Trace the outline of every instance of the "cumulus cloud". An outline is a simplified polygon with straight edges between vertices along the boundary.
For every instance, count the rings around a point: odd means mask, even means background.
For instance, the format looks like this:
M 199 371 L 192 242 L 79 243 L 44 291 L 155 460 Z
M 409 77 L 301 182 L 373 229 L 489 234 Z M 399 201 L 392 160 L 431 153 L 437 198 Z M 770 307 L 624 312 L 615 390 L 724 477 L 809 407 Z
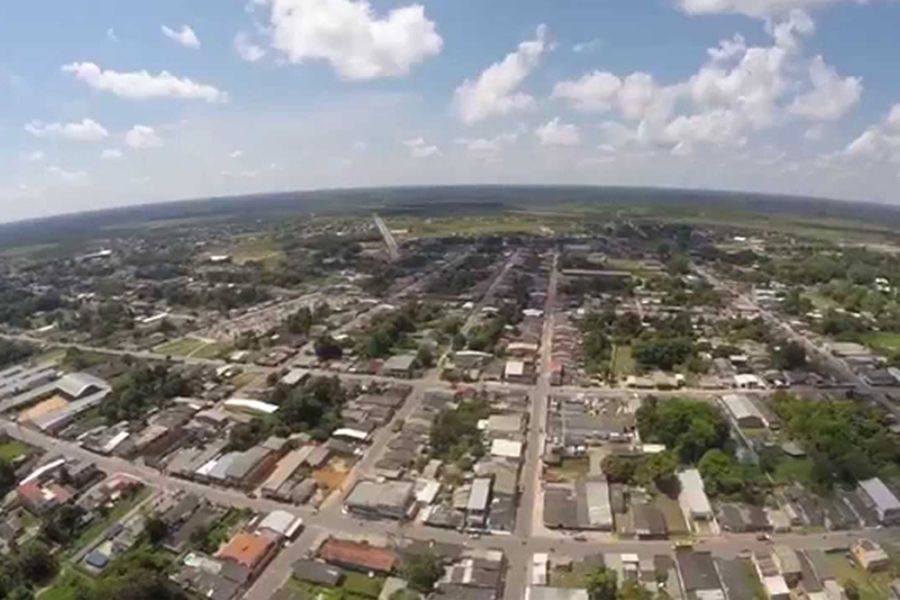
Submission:
M 118 149 L 104 149 L 101 154 L 101 159 L 106 160 L 117 160 L 123 158 L 123 153 Z
M 177 31 L 165 25 L 161 25 L 161 30 L 164 36 L 176 42 L 184 47 L 191 49 L 198 49 L 202 46 L 193 29 L 186 25 L 182 25 L 181 29 Z
M 238 54 L 244 61 L 251 62 L 256 62 L 262 59 L 266 54 L 265 50 L 252 42 L 247 34 L 243 32 L 239 32 L 235 37 L 234 44 L 235 49 Z
M 469 154 L 477 158 L 488 160 L 496 159 L 504 146 L 514 144 L 518 139 L 518 134 L 514 133 L 505 133 L 492 138 L 459 138 L 455 140 L 456 144 L 463 146 Z
M 23 159 L 32 162 L 36 162 L 44 160 L 46 157 L 46 155 L 43 151 L 37 150 L 23 156 Z
M 848 158 L 861 158 L 878 160 L 889 159 L 896 162 L 900 162 L 900 103 L 894 105 L 880 124 L 870 127 L 847 145 L 839 155 Z
M 454 101 L 457 114 L 464 123 L 471 124 L 493 116 L 501 116 L 533 106 L 535 98 L 518 90 L 526 78 L 538 65 L 542 56 L 549 48 L 546 38 L 546 26 L 539 25 L 535 39 L 522 42 L 516 51 L 509 54 L 500 62 L 492 64 L 474 81 L 466 79 L 455 91 Z
M 409 150 L 410 154 L 413 158 L 422 159 L 440 156 L 442 151 L 435 145 L 427 143 L 423 138 L 419 137 L 403 141 L 404 146 Z
M 73 75 L 95 90 L 109 92 L 126 99 L 141 100 L 160 98 L 171 98 L 195 100 L 203 100 L 209 102 L 223 102 L 227 100 L 227 94 L 213 86 L 195 82 L 187 78 L 180 78 L 166 71 L 154 75 L 145 70 L 133 72 L 120 72 L 102 69 L 94 63 L 72 63 L 62 67 L 62 71 Z
M 535 129 L 535 135 L 542 146 L 575 146 L 581 144 L 581 136 L 579 130 L 575 125 L 563 122 L 557 117 Z
M 810 80 L 813 87 L 810 91 L 795 98 L 789 109 L 790 113 L 809 119 L 831 121 L 839 119 L 847 113 L 861 98 L 863 87 L 860 78 L 848 77 L 842 79 L 834 68 L 826 64 L 821 56 L 817 56 L 810 65 L 809 70 Z
M 727 14 L 731 13 L 760 18 L 765 18 L 787 14 L 796 9 L 810 10 L 835 3 L 840 0 L 679 0 L 678 5 L 685 13 L 696 15 Z
M 25 130 L 35 136 L 41 138 L 60 138 L 85 142 L 96 142 L 108 137 L 109 133 L 103 126 L 91 119 L 84 119 L 80 122 L 66 123 L 46 123 L 36 120 L 25 125 Z
M 437 32 L 435 22 L 426 18 L 423 5 L 414 4 L 393 9 L 383 16 L 377 15 L 369 2 L 349 0 L 264 0 L 256 4 L 271 6 L 271 45 L 285 55 L 291 63 L 301 63 L 307 60 L 327 60 L 341 77 L 350 80 L 367 80 L 377 78 L 406 76 L 413 66 L 441 52 L 444 42 Z
M 125 135 L 125 143 L 130 147 L 134 149 L 142 149 L 159 147 L 163 145 L 163 141 L 153 128 L 145 125 L 136 125 Z

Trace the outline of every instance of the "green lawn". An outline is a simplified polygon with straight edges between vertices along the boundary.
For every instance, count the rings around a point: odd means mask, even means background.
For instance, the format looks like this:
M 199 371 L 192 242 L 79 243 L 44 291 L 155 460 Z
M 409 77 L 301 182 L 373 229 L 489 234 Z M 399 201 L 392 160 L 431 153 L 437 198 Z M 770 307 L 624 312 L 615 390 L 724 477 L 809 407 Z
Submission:
M 216 359 L 223 358 L 231 352 L 232 348 L 226 345 L 215 343 L 210 343 L 193 352 L 192 358 L 205 359 Z
M 892 354 L 900 351 L 900 334 L 896 333 L 877 332 L 865 335 L 865 342 L 876 351 Z
M 187 356 L 208 344 L 202 340 L 191 338 L 182 338 L 180 339 L 171 341 L 155 347 L 154 352 L 161 354 L 175 356 Z
M 618 377 L 625 377 L 634 374 L 636 367 L 636 362 L 632 355 L 632 350 L 630 345 L 616 345 L 612 354 L 611 371 Z
M 41 600 L 75 600 L 78 588 L 78 582 L 86 579 L 85 576 L 79 574 L 73 569 L 64 567 L 60 574 L 52 586 L 41 591 L 35 596 Z
M 802 296 L 810 300 L 815 308 L 821 311 L 825 311 L 837 307 L 838 303 L 831 299 L 816 291 L 804 291 Z
M 236 389 L 240 389 L 249 385 L 261 378 L 263 374 L 256 372 L 243 372 L 233 378 L 232 383 Z
M 279 245 L 276 241 L 270 238 L 260 238 L 243 241 L 230 250 L 235 264 L 242 265 L 251 262 L 257 262 L 261 263 L 268 269 L 272 269 L 276 267 L 281 260 L 284 254 Z
M 565 570 L 557 568 L 549 570 L 549 582 L 550 586 L 554 587 L 572 589 L 583 589 L 585 584 L 586 571 L 583 563 L 573 563 L 571 570 Z
M 814 466 L 813 461 L 808 458 L 802 459 L 786 458 L 779 463 L 773 474 L 774 479 L 778 482 L 785 483 L 797 482 L 802 483 L 809 483 L 812 479 L 812 473 Z
M 291 577 L 285 585 L 288 589 L 298 592 L 305 598 L 321 598 L 325 600 L 376 600 L 384 585 L 385 577 L 369 577 L 364 574 L 345 570 L 345 576 L 341 586 L 334 588 L 316 585 L 306 581 L 302 581 Z
M 27 454 L 29 450 L 29 446 L 18 440 L 10 440 L 0 445 L 0 460 L 5 460 L 12 461 L 23 455 Z

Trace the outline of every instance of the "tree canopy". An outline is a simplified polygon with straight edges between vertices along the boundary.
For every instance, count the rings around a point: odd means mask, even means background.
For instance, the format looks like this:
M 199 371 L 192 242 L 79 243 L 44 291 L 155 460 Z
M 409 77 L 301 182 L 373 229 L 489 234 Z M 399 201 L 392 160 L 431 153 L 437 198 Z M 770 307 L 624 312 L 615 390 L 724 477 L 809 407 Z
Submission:
M 729 425 L 719 409 L 707 403 L 678 398 L 673 398 L 662 402 L 652 396 L 645 399 L 637 412 L 637 421 L 641 438 L 647 442 L 661 443 L 676 454 L 682 463 L 696 463 L 709 449 L 724 448 L 729 438 Z

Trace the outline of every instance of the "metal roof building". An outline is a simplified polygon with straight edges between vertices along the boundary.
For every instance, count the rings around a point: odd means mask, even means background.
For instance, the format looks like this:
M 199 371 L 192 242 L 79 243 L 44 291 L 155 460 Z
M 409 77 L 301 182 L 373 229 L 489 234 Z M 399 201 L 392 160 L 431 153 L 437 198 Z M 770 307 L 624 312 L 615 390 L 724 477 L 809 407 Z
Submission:
M 590 527 L 594 529 L 611 530 L 613 526 L 613 518 L 609 492 L 609 485 L 605 479 L 593 479 L 585 482 L 585 494 L 587 509 L 587 516 Z
M 759 410 L 747 396 L 740 394 L 727 394 L 722 396 L 722 402 L 740 427 L 761 428 L 767 425 L 765 418 Z
M 858 485 L 873 504 L 878 515 L 879 521 L 883 524 L 900 520 L 900 501 L 882 481 L 878 478 L 873 478 L 864 481 L 860 481 Z
M 681 491 L 679 496 L 679 500 L 683 508 L 690 518 L 696 520 L 708 520 L 712 518 L 712 509 L 707 496 L 704 490 L 704 484 L 701 476 L 698 470 L 694 469 L 689 469 L 678 473 L 678 478 L 681 485 Z
M 490 478 L 478 478 L 473 480 L 471 489 L 467 503 L 467 511 L 488 511 L 492 481 Z

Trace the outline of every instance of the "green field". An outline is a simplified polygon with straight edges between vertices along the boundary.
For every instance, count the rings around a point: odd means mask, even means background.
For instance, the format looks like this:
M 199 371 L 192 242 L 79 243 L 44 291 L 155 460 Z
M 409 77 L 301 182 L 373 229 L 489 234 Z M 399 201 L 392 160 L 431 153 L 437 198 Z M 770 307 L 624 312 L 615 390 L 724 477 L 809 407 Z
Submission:
M 293 578 L 288 579 L 286 587 L 301 594 L 305 598 L 320 598 L 324 600 L 372 600 L 377 599 L 385 582 L 385 577 L 370 577 L 365 574 L 345 571 L 345 576 L 341 585 L 335 588 L 320 586 Z
M 198 350 L 208 343 L 194 338 L 181 338 L 176 340 L 170 341 L 155 347 L 154 352 L 161 354 L 175 356 L 187 356 Z
M 590 471 L 590 460 L 586 457 L 584 458 L 567 458 L 562 460 L 562 464 L 559 466 L 548 467 L 548 477 L 564 481 L 575 482 L 587 476 Z
M 634 374 L 636 369 L 636 363 L 632 355 L 632 350 L 630 345 L 617 345 L 614 349 L 611 360 L 611 371 L 619 378 Z
M 773 478 L 778 482 L 785 483 L 797 482 L 802 483 L 807 483 L 812 481 L 812 475 L 814 464 L 812 460 L 807 458 L 803 459 L 788 458 L 781 461 L 776 468 L 773 474 Z
M 28 453 L 29 449 L 29 446 L 17 440 L 11 440 L 0 444 L 0 460 L 12 461 Z
M 838 303 L 831 299 L 816 291 L 808 291 L 803 292 L 802 296 L 810 300 L 817 310 L 824 311 L 837 307 Z
M 218 359 L 223 358 L 232 351 L 231 346 L 215 343 L 210 343 L 202 347 L 192 353 L 191 357 L 201 359 Z
M 879 352 L 890 354 L 900 351 L 900 334 L 896 333 L 879 332 L 877 333 L 871 333 L 865 336 L 865 341 L 870 347 Z
M 255 238 L 240 242 L 230 250 L 234 264 L 242 265 L 252 262 L 258 262 L 263 264 L 265 268 L 270 269 L 275 268 L 284 256 L 284 254 L 279 244 L 274 240 L 270 238 Z
M 88 579 L 71 568 L 64 567 L 52 586 L 41 591 L 35 596 L 43 600 L 75 600 L 79 587 L 79 583 Z

